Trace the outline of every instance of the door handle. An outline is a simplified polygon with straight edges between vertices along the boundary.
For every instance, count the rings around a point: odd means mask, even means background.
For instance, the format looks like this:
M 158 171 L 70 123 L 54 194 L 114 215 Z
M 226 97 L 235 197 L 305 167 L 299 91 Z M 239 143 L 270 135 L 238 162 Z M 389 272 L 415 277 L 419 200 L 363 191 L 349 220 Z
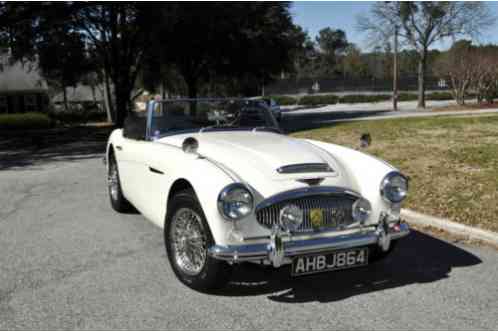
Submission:
M 165 173 L 159 170 L 149 166 L 149 170 L 150 172 L 163 175 Z
M 122 147 L 117 145 L 116 144 L 116 149 L 120 151 L 122 150 Z

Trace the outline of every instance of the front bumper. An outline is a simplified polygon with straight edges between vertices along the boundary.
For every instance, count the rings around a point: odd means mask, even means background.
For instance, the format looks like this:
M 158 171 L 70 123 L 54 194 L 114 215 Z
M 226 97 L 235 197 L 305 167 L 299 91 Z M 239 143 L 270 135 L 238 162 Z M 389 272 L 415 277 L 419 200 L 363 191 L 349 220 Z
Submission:
M 290 258 L 295 256 L 313 253 L 373 245 L 379 245 L 385 252 L 389 249 L 391 241 L 401 238 L 409 234 L 409 226 L 405 223 L 399 223 L 389 227 L 386 223 L 380 223 L 376 228 L 372 228 L 368 230 L 360 230 L 351 234 L 312 238 L 301 240 L 294 240 L 287 233 L 283 233 L 278 230 L 273 230 L 269 242 L 265 243 L 223 246 L 217 245 L 210 247 L 208 251 L 209 255 L 217 259 L 224 260 L 233 263 L 249 261 L 258 262 L 266 262 L 271 264 L 275 267 L 279 267 L 283 264 L 290 262 Z

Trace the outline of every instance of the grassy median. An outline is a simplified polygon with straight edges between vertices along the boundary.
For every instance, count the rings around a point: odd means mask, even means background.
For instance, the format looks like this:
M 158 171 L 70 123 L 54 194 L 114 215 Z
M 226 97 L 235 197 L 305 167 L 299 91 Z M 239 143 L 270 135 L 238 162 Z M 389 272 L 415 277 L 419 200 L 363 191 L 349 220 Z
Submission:
M 295 137 L 310 138 L 348 146 L 359 149 L 359 138 L 364 133 L 370 133 L 372 140 L 370 147 L 361 150 L 387 160 L 411 178 L 410 196 L 404 206 L 420 212 L 450 219 L 454 221 L 498 232 L 498 116 L 475 116 L 473 117 L 438 117 L 349 122 L 335 124 L 329 127 L 295 133 Z

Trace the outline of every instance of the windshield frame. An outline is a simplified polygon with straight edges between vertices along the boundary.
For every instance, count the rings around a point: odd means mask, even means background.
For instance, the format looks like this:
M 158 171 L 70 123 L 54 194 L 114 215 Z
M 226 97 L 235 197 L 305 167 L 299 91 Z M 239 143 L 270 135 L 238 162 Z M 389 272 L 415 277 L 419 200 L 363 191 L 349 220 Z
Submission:
M 259 102 L 260 107 L 265 110 L 267 116 L 270 118 L 274 125 L 274 127 L 207 127 L 187 129 L 174 132 L 161 134 L 159 138 L 163 137 L 183 134 L 188 133 L 199 132 L 224 131 L 256 131 L 260 130 L 274 132 L 282 134 L 282 131 L 277 120 L 275 118 L 268 105 L 263 100 L 248 98 L 180 98 L 176 99 L 152 100 L 147 102 L 146 107 L 147 115 L 145 140 L 152 141 L 155 139 L 151 130 L 154 110 L 155 110 L 157 104 L 163 104 L 179 102 L 225 102 L 233 101 L 242 102 L 246 101 L 255 103 Z

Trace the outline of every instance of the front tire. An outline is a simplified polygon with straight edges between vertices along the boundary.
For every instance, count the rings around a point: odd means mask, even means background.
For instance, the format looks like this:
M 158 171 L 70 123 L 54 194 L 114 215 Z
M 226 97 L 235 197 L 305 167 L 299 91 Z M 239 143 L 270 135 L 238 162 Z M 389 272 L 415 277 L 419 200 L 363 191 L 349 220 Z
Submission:
M 165 246 L 170 264 L 177 278 L 184 284 L 193 289 L 206 292 L 223 287 L 228 282 L 231 272 L 231 267 L 226 262 L 214 259 L 208 255 L 208 248 L 215 244 L 201 207 L 192 189 L 188 189 L 178 193 L 174 196 L 169 204 L 164 230 Z

